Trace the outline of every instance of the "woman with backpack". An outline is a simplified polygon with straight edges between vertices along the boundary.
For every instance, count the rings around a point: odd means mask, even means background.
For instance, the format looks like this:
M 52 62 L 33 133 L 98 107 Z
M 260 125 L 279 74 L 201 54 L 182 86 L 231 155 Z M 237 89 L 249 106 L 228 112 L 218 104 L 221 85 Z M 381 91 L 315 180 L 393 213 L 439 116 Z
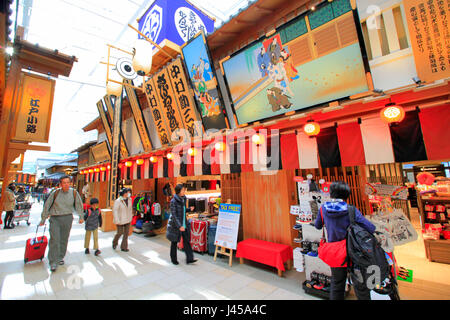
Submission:
M 325 225 L 328 243 L 334 243 L 342 241 L 347 238 L 347 230 L 350 225 L 349 209 L 354 211 L 354 222 L 372 234 L 375 232 L 375 226 L 364 217 L 359 210 L 348 205 L 346 201 L 350 195 L 351 189 L 345 182 L 340 181 L 331 183 L 330 190 L 330 195 L 332 200 L 324 203 L 320 209 L 319 213 L 315 222 L 315 228 L 322 229 Z M 347 265 L 342 267 L 331 267 L 332 276 L 331 281 L 330 296 L 330 300 L 344 300 L 345 294 L 345 288 L 348 271 Z M 364 283 L 353 282 L 354 290 L 356 295 L 359 300 L 370 300 L 370 291 Z

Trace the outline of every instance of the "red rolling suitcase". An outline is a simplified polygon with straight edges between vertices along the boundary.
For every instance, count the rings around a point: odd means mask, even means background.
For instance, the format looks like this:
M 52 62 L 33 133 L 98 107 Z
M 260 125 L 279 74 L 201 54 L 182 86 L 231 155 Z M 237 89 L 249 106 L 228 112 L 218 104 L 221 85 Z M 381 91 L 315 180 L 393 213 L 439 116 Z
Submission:
M 191 235 L 190 239 L 192 250 L 200 253 L 204 253 L 208 251 L 207 242 L 207 237 L 209 226 L 209 221 L 205 220 L 193 220 L 191 223 Z
M 37 260 L 43 260 L 48 243 L 48 239 L 45 235 L 46 225 L 45 225 L 43 234 L 41 237 L 37 237 L 37 233 L 39 226 L 38 224 L 36 231 L 36 234 L 34 238 L 27 239 L 25 251 L 24 260 L 25 263 Z

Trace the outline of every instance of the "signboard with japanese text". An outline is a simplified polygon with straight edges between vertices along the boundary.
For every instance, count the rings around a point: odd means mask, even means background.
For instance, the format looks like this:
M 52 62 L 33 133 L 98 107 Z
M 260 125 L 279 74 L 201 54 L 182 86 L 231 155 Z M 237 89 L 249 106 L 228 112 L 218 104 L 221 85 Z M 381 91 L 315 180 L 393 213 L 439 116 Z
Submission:
M 92 147 L 91 150 L 94 157 L 96 163 L 110 161 L 110 153 L 105 140 L 104 142 L 103 142 Z
M 140 139 L 145 152 L 148 152 L 152 150 L 152 145 L 149 134 L 148 129 L 137 95 L 135 89 L 125 85 L 126 94 L 129 100 L 130 105 Z M 130 80 L 124 80 L 124 82 L 133 86 L 133 82 Z
M 55 81 L 46 78 L 31 74 L 22 74 L 22 86 L 20 96 L 17 123 L 15 129 L 15 134 L 13 139 L 22 141 L 47 143 L 48 142 L 52 111 L 53 99 L 54 95 Z
M 105 94 L 104 99 L 107 109 L 107 113 L 109 117 L 109 121 L 111 128 L 113 128 L 114 110 L 113 103 L 112 105 L 111 97 Z M 119 145 L 121 157 L 124 158 L 128 157 L 129 153 L 128 148 L 125 141 L 123 131 L 122 133 L 121 125 L 120 127 L 121 132 L 120 135 L 120 143 Z M 112 131 L 112 135 L 114 134 Z
M 423 81 L 430 82 L 450 77 L 450 38 L 449 17 L 450 0 L 408 0 L 403 1 L 415 60 L 418 77 Z
M 170 83 L 170 79 L 168 75 L 167 69 L 163 69 L 163 70 L 156 74 L 152 79 L 154 87 L 156 90 L 158 102 L 161 107 L 164 120 L 167 125 L 169 132 L 170 140 L 175 141 L 179 140 L 180 134 L 178 129 L 184 129 L 182 120 L 181 115 L 178 109 L 175 95 L 173 91 Z
M 154 122 L 156 128 L 162 145 L 163 147 L 168 145 L 170 142 L 170 137 L 168 132 L 167 125 L 165 118 L 163 114 L 161 106 L 158 102 L 157 96 L 157 92 L 152 79 L 149 79 L 145 84 L 145 91 L 148 103 Z
M 226 248 L 235 250 L 237 246 L 237 241 L 239 229 L 239 225 L 241 210 L 241 205 L 231 204 L 225 204 L 221 203 L 219 209 L 219 216 L 217 226 L 217 230 L 214 244 Z
M 109 146 L 112 146 L 112 137 L 111 128 L 106 115 L 104 105 L 102 100 L 100 100 L 97 102 L 97 106 L 101 121 L 105 130 L 106 135 Z
M 182 0 L 156 0 L 138 21 L 140 31 L 155 42 L 159 44 L 163 39 L 167 39 L 176 44 L 181 45 L 197 34 L 201 29 L 207 34 L 213 32 L 214 28 L 214 20 L 202 12 L 188 1 Z
M 193 99 L 193 93 L 189 88 L 185 72 L 182 63 L 181 58 L 177 58 L 172 64 L 168 66 L 168 71 L 170 78 L 172 87 L 176 97 L 177 97 L 177 102 L 181 113 L 184 126 L 189 133 L 191 137 L 196 137 L 202 135 L 202 128 L 198 124 L 198 120 L 197 115 L 195 111 L 195 103 Z
M 120 147 L 121 138 L 123 135 L 121 134 L 122 112 L 122 95 L 121 95 L 115 99 L 114 113 L 112 118 L 113 120 L 112 130 L 113 134 L 112 139 L 111 162 L 110 179 L 111 183 L 109 185 L 108 196 L 111 205 L 116 199 L 118 194 L 118 184 L 119 172 L 118 167 L 120 152 L 121 152 Z

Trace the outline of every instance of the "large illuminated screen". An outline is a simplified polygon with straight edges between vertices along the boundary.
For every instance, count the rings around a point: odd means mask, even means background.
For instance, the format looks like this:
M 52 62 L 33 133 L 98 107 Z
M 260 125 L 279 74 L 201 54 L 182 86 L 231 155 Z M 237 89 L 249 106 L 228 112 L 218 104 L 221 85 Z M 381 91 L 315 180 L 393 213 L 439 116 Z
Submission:
M 302 109 L 349 96 L 369 90 L 361 50 L 354 18 L 349 0 L 336 0 L 322 6 L 310 14 L 297 17 L 286 25 L 278 29 L 270 36 L 258 41 L 222 62 L 223 68 L 239 125 L 277 116 L 292 111 Z

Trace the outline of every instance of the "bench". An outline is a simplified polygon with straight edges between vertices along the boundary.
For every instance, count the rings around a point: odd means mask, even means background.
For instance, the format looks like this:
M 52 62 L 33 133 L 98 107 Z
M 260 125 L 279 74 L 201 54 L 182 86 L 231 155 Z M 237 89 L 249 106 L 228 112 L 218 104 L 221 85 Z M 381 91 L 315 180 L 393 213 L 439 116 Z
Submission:
M 282 274 L 285 270 L 285 263 L 287 263 L 287 268 L 289 271 L 292 267 L 293 255 L 293 250 L 291 246 L 287 245 L 279 244 L 261 240 L 253 239 L 247 239 L 237 244 L 236 258 L 240 258 L 240 264 L 244 264 L 244 259 L 246 259 L 267 265 L 274 267 L 278 270 L 278 275 L 282 278 Z

